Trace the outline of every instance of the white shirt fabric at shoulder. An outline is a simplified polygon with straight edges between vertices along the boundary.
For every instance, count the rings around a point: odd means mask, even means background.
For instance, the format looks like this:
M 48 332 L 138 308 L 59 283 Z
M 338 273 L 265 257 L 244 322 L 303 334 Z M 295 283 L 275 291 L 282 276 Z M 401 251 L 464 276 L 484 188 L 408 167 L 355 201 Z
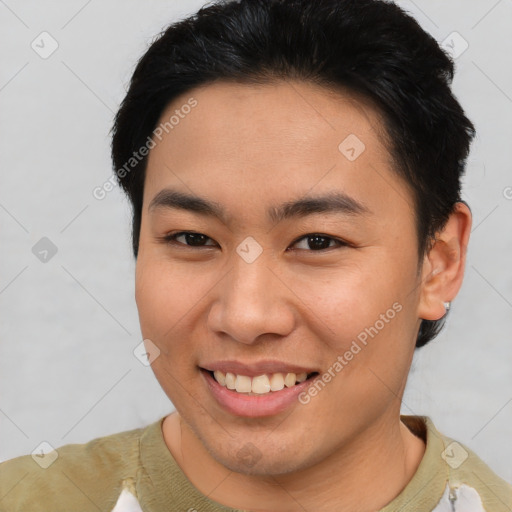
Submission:
M 113 507 L 112 512 L 143 512 L 138 500 L 129 490 L 123 489 L 114 508 Z
M 475 489 L 462 483 L 459 487 L 450 488 L 448 484 L 439 503 L 432 512 L 493 512 L 485 509 L 479 494 Z

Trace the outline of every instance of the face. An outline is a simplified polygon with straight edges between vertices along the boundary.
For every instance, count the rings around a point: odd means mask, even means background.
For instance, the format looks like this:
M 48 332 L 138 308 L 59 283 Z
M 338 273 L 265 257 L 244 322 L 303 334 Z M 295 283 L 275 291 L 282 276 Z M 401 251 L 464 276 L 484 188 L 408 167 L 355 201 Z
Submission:
M 298 81 L 259 85 L 220 83 L 192 90 L 174 101 L 161 116 L 162 124 L 175 116 L 149 153 L 145 185 L 139 251 L 136 268 L 136 297 L 142 333 L 150 353 L 159 354 L 151 364 L 157 379 L 186 424 L 216 460 L 235 472 L 278 475 L 308 467 L 396 420 L 417 334 L 419 289 L 417 241 L 411 192 L 392 169 L 389 154 L 380 138 L 383 128 L 376 112 L 342 93 Z

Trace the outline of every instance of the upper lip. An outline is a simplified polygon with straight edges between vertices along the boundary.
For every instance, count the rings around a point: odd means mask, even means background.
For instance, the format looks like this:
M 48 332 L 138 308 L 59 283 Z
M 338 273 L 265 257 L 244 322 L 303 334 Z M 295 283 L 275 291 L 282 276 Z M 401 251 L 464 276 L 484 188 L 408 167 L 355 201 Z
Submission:
M 318 371 L 313 368 L 282 361 L 268 360 L 264 360 L 256 362 L 245 363 L 235 360 L 224 360 L 214 362 L 201 364 L 200 367 L 209 371 L 221 371 L 225 373 L 233 373 L 238 375 L 242 375 L 250 377 L 254 377 L 265 374 L 282 373 L 293 373 L 297 374 L 304 373 L 308 374 Z

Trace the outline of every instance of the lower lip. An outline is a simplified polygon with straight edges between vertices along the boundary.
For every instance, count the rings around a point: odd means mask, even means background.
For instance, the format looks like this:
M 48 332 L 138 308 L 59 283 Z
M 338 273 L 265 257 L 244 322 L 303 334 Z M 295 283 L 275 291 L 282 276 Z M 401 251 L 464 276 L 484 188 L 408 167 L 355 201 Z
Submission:
M 227 411 L 233 415 L 247 417 L 262 417 L 275 415 L 286 410 L 293 404 L 298 402 L 298 395 L 310 384 L 313 379 L 309 379 L 303 382 L 282 390 L 259 395 L 249 395 L 230 390 L 218 383 L 208 371 L 201 369 L 202 374 L 210 391 L 218 403 Z

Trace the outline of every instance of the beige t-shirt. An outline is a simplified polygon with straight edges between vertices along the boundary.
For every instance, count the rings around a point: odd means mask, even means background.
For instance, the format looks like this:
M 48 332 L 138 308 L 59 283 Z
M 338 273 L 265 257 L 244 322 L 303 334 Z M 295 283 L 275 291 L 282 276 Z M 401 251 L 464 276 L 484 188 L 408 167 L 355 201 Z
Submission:
M 85 444 L 67 444 L 48 454 L 23 455 L 0 464 L 0 512 L 104 512 L 226 512 L 235 510 L 212 501 L 195 488 L 182 471 L 168 449 L 163 438 L 162 418 L 148 426 L 95 439 Z M 380 512 L 512 512 L 512 487 L 496 475 L 471 450 L 439 433 L 429 418 L 416 416 L 402 416 L 402 420 L 410 430 L 427 442 L 425 454 L 413 478 L 401 493 Z

